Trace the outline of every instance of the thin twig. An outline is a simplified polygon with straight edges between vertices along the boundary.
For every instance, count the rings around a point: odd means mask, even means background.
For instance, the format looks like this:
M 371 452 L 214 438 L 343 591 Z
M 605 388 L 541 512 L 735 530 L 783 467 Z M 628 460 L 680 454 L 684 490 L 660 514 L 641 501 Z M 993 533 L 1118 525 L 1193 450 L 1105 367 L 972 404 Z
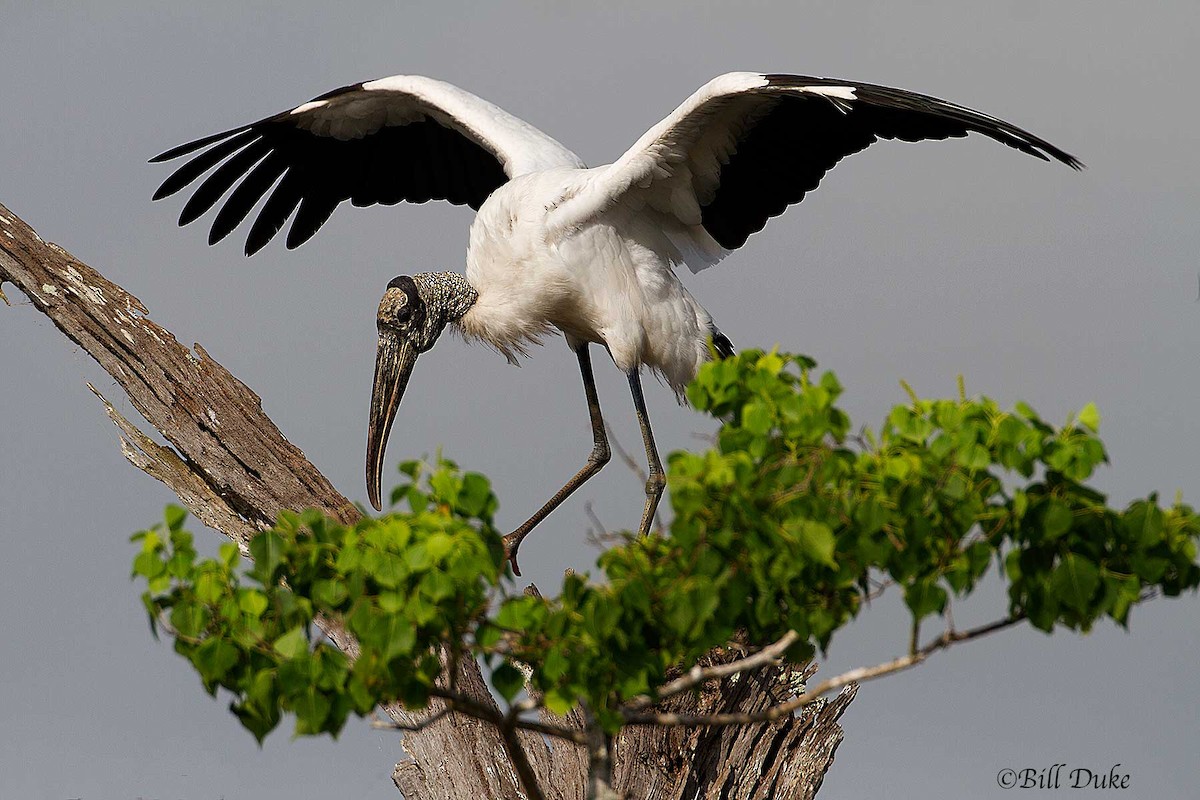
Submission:
M 606 420 L 605 427 L 609 440 L 612 449 L 630 470 L 638 477 L 640 484 L 644 487 L 648 480 L 648 475 L 622 445 L 611 426 Z M 653 525 L 655 532 L 661 533 L 666 529 L 656 509 Z
M 608 531 L 596 513 L 591 501 L 586 501 L 584 507 L 585 511 L 596 530 L 589 529 L 586 539 L 587 543 L 599 549 L 604 549 L 609 545 L 625 541 L 626 537 L 621 533 Z
M 505 724 L 505 716 L 496 709 L 478 702 L 467 696 L 435 687 L 430 694 L 444 701 L 455 711 L 499 726 Z M 578 744 L 586 745 L 587 741 L 586 736 L 579 730 L 548 724 L 534 720 L 514 718 L 512 722 L 513 727 L 569 741 Z
M 896 583 L 891 578 L 881 581 L 874 579 L 869 579 L 873 585 L 870 591 L 864 595 L 864 601 L 868 604 L 882 596 L 888 588 Z
M 440 720 L 453 710 L 448 704 L 433 714 L 415 723 L 406 723 L 393 720 L 388 722 L 373 716 L 371 727 L 375 729 L 395 729 L 407 732 L 418 732 Z
M 1012 626 L 1024 620 L 1025 614 L 1019 614 L 964 632 L 946 632 L 914 653 L 874 666 L 851 670 L 822 682 L 815 687 L 786 702 L 755 713 L 735 713 L 704 715 L 684 715 L 668 713 L 624 712 L 626 724 L 647 724 L 665 726 L 718 726 L 741 725 L 775 721 L 815 702 L 827 693 L 853 683 L 860 683 L 910 668 L 924 661 L 929 655 L 957 643 L 981 637 Z
M 794 631 L 789 631 L 782 638 L 749 656 L 726 663 L 707 667 L 696 665 L 682 676 L 661 686 L 653 698 L 647 695 L 641 695 L 633 699 L 626 707 L 628 711 L 638 711 L 710 680 L 723 678 L 730 675 L 750 671 L 777 661 L 787 649 L 799 639 L 799 635 Z
M 596 529 L 598 540 L 602 539 L 609 535 L 607 529 L 594 510 L 591 500 L 585 502 L 584 507 L 585 512 Z
M 618 456 L 626 465 L 639 479 L 640 483 L 644 486 L 648 479 L 648 475 L 632 457 L 627 450 L 623 447 L 611 426 L 606 421 L 605 428 L 612 448 Z

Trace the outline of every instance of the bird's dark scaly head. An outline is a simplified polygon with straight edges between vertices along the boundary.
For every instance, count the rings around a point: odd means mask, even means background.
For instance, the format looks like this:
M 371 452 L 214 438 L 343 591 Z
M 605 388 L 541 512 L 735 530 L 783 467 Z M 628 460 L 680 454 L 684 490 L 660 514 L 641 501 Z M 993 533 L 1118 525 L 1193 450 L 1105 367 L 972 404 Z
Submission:
M 450 273 L 427 273 L 414 276 L 399 276 L 389 283 L 377 311 L 378 344 L 369 420 L 366 459 L 366 476 L 369 500 L 376 510 L 381 510 L 380 494 L 384 451 L 396 413 L 418 355 L 430 350 L 448 323 L 460 319 L 475 301 L 477 294 L 461 275 Z

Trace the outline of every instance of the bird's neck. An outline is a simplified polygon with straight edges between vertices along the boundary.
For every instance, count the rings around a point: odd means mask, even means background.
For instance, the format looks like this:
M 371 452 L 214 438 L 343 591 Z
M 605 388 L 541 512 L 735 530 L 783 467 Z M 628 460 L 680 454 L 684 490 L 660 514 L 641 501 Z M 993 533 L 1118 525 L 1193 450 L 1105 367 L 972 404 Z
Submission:
M 455 273 L 423 273 L 413 277 L 422 298 L 432 312 L 446 322 L 458 322 L 478 300 L 478 293 L 462 275 Z

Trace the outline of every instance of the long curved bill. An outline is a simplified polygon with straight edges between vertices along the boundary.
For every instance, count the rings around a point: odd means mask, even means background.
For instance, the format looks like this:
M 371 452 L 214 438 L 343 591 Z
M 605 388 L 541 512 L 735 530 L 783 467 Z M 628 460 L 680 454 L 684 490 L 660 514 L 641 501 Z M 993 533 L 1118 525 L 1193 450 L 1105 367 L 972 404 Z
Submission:
M 380 494 L 384 452 L 393 422 L 418 354 L 416 348 L 407 340 L 391 331 L 380 330 L 371 402 L 366 454 L 366 477 L 369 500 L 377 512 L 381 510 Z

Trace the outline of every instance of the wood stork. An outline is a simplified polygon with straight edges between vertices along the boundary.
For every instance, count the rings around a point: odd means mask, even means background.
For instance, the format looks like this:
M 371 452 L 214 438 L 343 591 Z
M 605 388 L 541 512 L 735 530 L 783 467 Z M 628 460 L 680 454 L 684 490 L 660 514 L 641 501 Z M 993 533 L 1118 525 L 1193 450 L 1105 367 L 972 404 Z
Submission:
M 1062 150 L 1000 119 L 937 98 L 893 88 L 836 79 L 738 72 L 709 81 L 612 164 L 588 169 L 578 156 L 533 126 L 453 85 L 421 76 L 394 76 L 336 89 L 290 110 L 176 147 L 152 159 L 155 163 L 195 154 L 163 182 L 153 199 L 173 194 L 211 171 L 182 208 L 180 226 L 195 220 L 225 197 L 210 227 L 210 245 L 230 234 L 273 186 L 247 233 L 247 256 L 265 246 L 295 213 L 285 244 L 292 249 L 309 239 L 345 199 L 357 206 L 443 199 L 475 208 L 464 274 L 428 272 L 390 281 L 377 311 L 378 343 L 365 466 L 370 502 L 378 510 L 383 452 L 416 356 L 430 349 L 447 324 L 494 348 L 513 362 L 545 334 L 559 329 L 578 359 L 595 444 L 585 464 L 548 502 L 505 539 L 512 565 L 523 537 L 611 458 L 587 348 L 600 343 L 628 379 L 649 465 L 641 533 L 651 525 L 665 480 L 647 414 L 639 376 L 642 366 L 662 376 L 678 396 L 712 352 L 727 356 L 733 349 L 707 312 L 680 283 L 672 268 L 684 264 L 696 272 L 716 263 L 813 188 L 839 160 L 881 139 L 943 139 L 977 132 L 1027 154 L 1081 168 L 1080 162 Z

